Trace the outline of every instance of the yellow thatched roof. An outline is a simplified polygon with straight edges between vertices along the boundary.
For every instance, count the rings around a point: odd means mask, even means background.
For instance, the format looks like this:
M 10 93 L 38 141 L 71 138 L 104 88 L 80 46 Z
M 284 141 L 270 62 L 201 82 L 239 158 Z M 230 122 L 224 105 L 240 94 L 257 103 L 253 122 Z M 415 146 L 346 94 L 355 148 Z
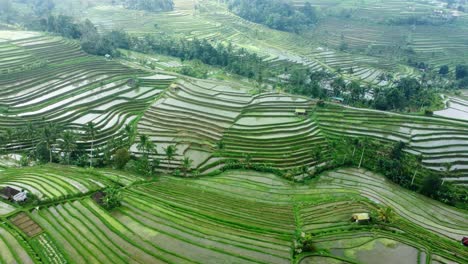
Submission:
M 353 219 L 354 219 L 358 221 L 369 220 L 370 218 L 369 214 L 367 213 L 355 213 L 357 214 L 353 214 Z

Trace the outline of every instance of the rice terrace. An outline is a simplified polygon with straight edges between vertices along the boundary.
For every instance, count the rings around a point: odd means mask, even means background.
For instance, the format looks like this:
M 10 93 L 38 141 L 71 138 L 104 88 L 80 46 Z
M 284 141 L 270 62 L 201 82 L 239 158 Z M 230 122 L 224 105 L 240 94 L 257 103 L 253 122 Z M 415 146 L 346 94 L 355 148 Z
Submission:
M 468 264 L 468 0 L 25 0 L 0 0 L 0 263 L 104 263 L 193 263 L 394 264 Z

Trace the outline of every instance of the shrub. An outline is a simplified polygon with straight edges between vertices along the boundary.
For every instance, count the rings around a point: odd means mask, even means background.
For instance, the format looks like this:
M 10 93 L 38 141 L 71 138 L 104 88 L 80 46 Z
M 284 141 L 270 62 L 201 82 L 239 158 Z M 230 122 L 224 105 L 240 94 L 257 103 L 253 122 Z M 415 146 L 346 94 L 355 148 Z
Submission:
M 117 169 L 123 169 L 125 166 L 129 161 L 131 157 L 131 156 L 127 149 L 122 148 L 117 150 L 114 156 L 114 164 Z
M 426 109 L 424 112 L 425 115 L 428 116 L 433 116 L 433 114 L 434 114 L 432 110 L 430 110 Z
M 313 238 L 312 234 L 308 233 L 301 232 L 301 233 L 298 238 L 294 241 L 294 252 L 295 254 L 299 254 L 305 252 L 314 252 L 317 250 L 313 242 Z
M 441 187 L 442 182 L 439 176 L 435 174 L 429 174 L 423 181 L 420 191 L 423 194 L 432 198 L 436 198 L 437 194 Z
M 22 155 L 20 161 L 19 160 L 20 166 L 25 167 L 29 166 L 30 164 L 30 160 L 28 156 L 26 155 Z
M 120 206 L 121 206 L 122 196 L 121 191 L 117 188 L 113 187 L 109 187 L 104 191 L 105 195 L 102 199 L 102 205 L 105 209 L 110 210 L 111 210 Z

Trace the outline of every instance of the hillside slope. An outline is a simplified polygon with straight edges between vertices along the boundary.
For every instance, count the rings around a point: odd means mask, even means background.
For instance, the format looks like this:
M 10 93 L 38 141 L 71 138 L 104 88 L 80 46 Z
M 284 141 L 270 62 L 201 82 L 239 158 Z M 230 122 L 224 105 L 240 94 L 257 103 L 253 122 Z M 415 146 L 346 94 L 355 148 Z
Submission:
M 13 135 L 7 148 L 11 150 L 28 148 L 38 143 L 39 133 L 28 135 L 19 135 L 28 123 L 33 123 L 37 129 L 51 122 L 65 130 L 66 129 L 84 132 L 85 125 L 89 122 L 93 122 L 99 131 L 96 137 L 96 146 L 101 145 L 105 140 L 115 136 L 120 136 L 122 128 L 131 122 L 148 107 L 162 89 L 166 88 L 172 80 L 145 79 L 138 82 L 137 76 L 144 76 L 146 72 L 124 66 L 114 61 L 107 60 L 103 57 L 90 56 L 83 52 L 78 44 L 62 38 L 52 37 L 37 33 L 16 31 L 0 31 L 0 49 L 6 53 L 0 52 L 0 128 L 5 131 L 9 129 L 17 129 Z M 140 83 L 139 88 L 131 84 L 136 82 Z
M 233 170 L 214 177 L 187 179 L 163 176 L 156 181 L 143 181 L 125 173 L 106 171 L 76 171 L 67 167 L 65 176 L 70 180 L 77 181 L 97 175 L 106 180 L 134 182 L 123 190 L 123 205 L 111 212 L 105 210 L 87 196 L 72 194 L 72 190 L 66 191 L 69 197 L 35 208 L 18 208 L 6 218 L 4 214 L 0 214 L 0 242 L 9 246 L 0 248 L 2 262 L 37 263 L 110 263 L 218 263 L 222 262 L 239 263 L 308 263 L 317 256 L 353 263 L 373 263 L 373 252 L 389 263 L 401 262 L 401 253 L 405 251 L 404 263 L 427 263 L 423 260 L 444 263 L 461 263 L 468 257 L 467 253 L 458 241 L 468 229 L 466 222 L 467 213 L 444 205 L 404 189 L 391 183 L 382 176 L 365 170 L 346 168 L 326 173 L 318 179 L 307 184 L 295 184 L 270 174 L 241 170 Z M 303 232 L 312 234 L 314 246 L 322 253 L 293 253 L 295 242 Z M 391 224 L 377 221 L 377 211 L 385 204 L 395 209 L 395 218 Z M 357 212 L 370 212 L 376 219 L 368 225 L 359 225 L 350 220 L 351 215 Z M 41 167 L 39 174 L 44 175 L 65 168 L 57 166 Z M 28 169 L 15 170 L 17 177 L 9 177 L 10 181 L 21 182 Z M 52 177 L 44 177 L 36 180 L 45 185 L 55 184 Z M 32 226 L 36 226 L 36 234 L 31 236 L 26 233 Z
M 328 103 L 326 107 L 317 107 L 315 100 L 279 93 L 265 93 L 253 95 L 248 92 L 251 88 L 230 82 L 204 81 L 184 77 L 173 84 L 144 114 L 138 125 L 138 132 L 149 136 L 158 147 L 159 158 L 163 161 L 162 166 L 178 168 L 183 158 L 188 157 L 194 160 L 193 167 L 204 173 L 208 173 L 221 168 L 232 159 L 243 160 L 249 155 L 253 163 L 265 163 L 284 171 L 303 166 L 313 167 L 332 156 L 331 140 L 357 137 L 376 139 L 383 142 L 405 142 L 405 151 L 422 157 L 423 165 L 435 171 L 444 171 L 448 168 L 454 175 L 444 180 L 466 184 L 468 173 L 468 122 L 442 118 L 397 114 L 381 111 L 352 108 Z M 176 145 L 178 150 L 175 159 L 170 165 L 163 150 L 169 145 Z M 295 113 L 299 108 L 307 111 L 307 116 L 299 116 Z

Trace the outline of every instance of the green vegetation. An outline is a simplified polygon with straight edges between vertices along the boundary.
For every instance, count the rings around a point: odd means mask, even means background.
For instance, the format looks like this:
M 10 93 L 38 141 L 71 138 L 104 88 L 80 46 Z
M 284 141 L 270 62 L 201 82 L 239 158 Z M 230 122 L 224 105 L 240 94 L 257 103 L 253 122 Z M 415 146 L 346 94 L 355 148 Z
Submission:
M 323 0 L 309 1 L 179 0 L 169 1 L 125 0 L 0 0 L 0 227 L 0 263 L 394 263 L 465 263 L 468 253 L 460 241 L 468 232 L 468 180 L 468 93 L 455 90 L 468 84 L 465 1 L 390 1 Z M 16 201 L 24 194 L 27 201 Z
M 172 0 L 122 0 L 122 3 L 123 1 L 125 7 L 130 9 L 143 10 L 152 12 L 165 11 L 172 11 L 173 9 L 174 4 Z
M 251 1 L 247 0 L 226 0 L 229 10 L 243 18 L 253 22 L 263 24 L 271 28 L 280 30 L 297 32 L 298 31 L 313 25 L 317 22 L 317 15 L 315 10 L 308 1 L 303 7 L 297 8 L 287 1 L 281 0 L 255 0 Z
M 177 263 L 184 262 L 217 263 L 221 260 L 245 263 L 255 262 L 272 263 L 304 262 L 314 256 L 336 258 L 349 262 L 362 262 L 362 254 L 340 253 L 340 248 L 365 252 L 373 247 L 360 248 L 371 243 L 383 243 L 383 247 L 378 250 L 380 257 L 390 261 L 399 259 L 399 254 L 393 251 L 396 246 L 402 253 L 410 250 L 417 253 L 414 257 L 406 256 L 405 261 L 418 264 L 416 255 L 423 255 L 428 260 L 441 260 L 461 263 L 467 257 L 465 249 L 457 241 L 466 229 L 466 212 L 458 211 L 394 185 L 381 176 L 362 169 L 342 169 L 323 174 L 320 178 L 306 184 L 293 184 L 274 175 L 249 171 L 229 171 L 217 176 L 194 180 L 169 177 L 160 177 L 157 182 L 136 182 L 122 190 L 122 204 L 111 211 L 105 210 L 89 198 L 76 198 L 72 196 L 67 200 L 45 205 L 27 214 L 43 228 L 43 232 L 31 238 L 9 225 L 2 225 L 3 230 L 15 235 L 12 241 L 1 231 L 1 235 L 12 247 L 1 247 L 5 250 L 24 250 L 22 254 L 13 257 L 23 256 L 24 263 L 34 263 L 36 259 L 26 262 L 28 256 L 38 256 L 41 261 L 68 262 L 127 263 L 133 261 L 148 263 L 161 262 Z M 357 224 L 350 220 L 352 213 L 367 212 L 373 215 L 386 215 L 386 220 L 376 219 L 367 224 Z M 118 174 L 115 179 L 129 179 L 130 175 Z M 111 171 L 96 171 L 104 176 Z M 394 207 L 393 212 L 380 205 Z M 8 258 L 10 252 L 0 255 Z M 50 254 L 41 253 L 45 248 Z M 55 169 L 49 166 L 44 169 Z

